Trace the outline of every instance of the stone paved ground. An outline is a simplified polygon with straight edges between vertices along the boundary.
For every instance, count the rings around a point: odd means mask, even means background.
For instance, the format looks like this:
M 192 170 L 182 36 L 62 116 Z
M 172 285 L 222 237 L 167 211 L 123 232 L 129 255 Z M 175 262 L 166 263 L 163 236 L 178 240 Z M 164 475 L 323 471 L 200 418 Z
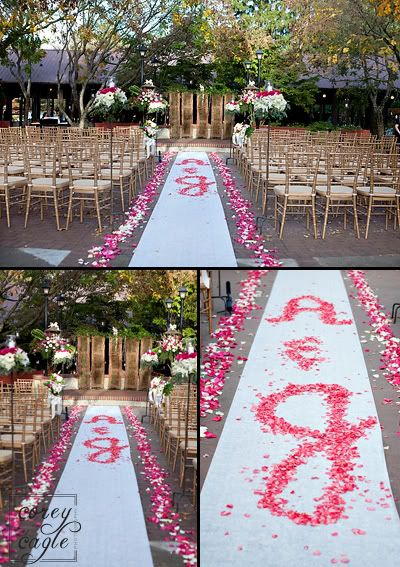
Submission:
M 24 230 L 24 219 L 23 214 L 17 214 L 13 212 L 11 229 L 7 229 L 4 217 L 0 219 L 0 267 L 77 267 L 81 265 L 77 261 L 82 258 L 87 261 L 87 250 L 94 246 L 100 246 L 103 242 L 103 236 L 97 233 L 97 220 L 91 216 L 85 217 L 84 223 L 80 224 L 79 219 L 75 219 L 68 230 L 56 231 L 55 218 L 50 214 L 41 222 L 38 212 L 30 215 L 28 227 Z M 150 211 L 145 221 L 136 230 L 132 238 L 121 245 L 122 255 L 114 260 L 113 267 L 123 267 L 128 266 L 132 253 L 133 248 L 139 241 L 149 217 L 158 199 L 158 196 L 150 206 Z M 125 217 L 119 204 L 117 192 L 115 192 L 115 208 L 114 229 L 123 223 Z M 103 235 L 110 232 L 110 226 L 105 218 L 105 223 Z M 171 161 L 164 178 L 166 178 L 173 161 Z M 61 225 L 65 226 L 65 218 L 62 218 Z M 163 186 L 157 191 L 159 195 Z
M 400 267 L 400 230 L 395 231 L 392 226 L 387 232 L 384 227 L 384 219 L 379 217 L 373 219 L 368 240 L 356 238 L 352 229 L 352 220 L 349 221 L 347 230 L 344 232 L 342 219 L 333 219 L 329 221 L 326 237 L 324 241 L 319 237 L 316 241 L 306 227 L 304 217 L 288 217 L 285 226 L 284 238 L 280 241 L 274 228 L 273 209 L 273 200 L 271 196 L 268 202 L 267 219 L 263 227 L 263 232 L 268 248 L 277 250 L 277 257 L 283 261 L 283 265 L 289 267 L 337 267 L 341 268 L 358 267 Z M 230 159 L 229 164 L 236 182 L 247 199 L 252 200 L 238 169 Z M 242 260 L 238 266 L 251 267 L 248 260 L 251 255 L 236 245 L 235 250 L 237 258 Z M 231 232 L 234 233 L 234 221 L 231 210 L 226 206 L 226 197 L 221 194 Z M 256 217 L 262 217 L 262 211 L 260 206 L 253 206 L 253 211 Z M 363 215 L 359 215 L 361 235 L 365 225 Z M 320 235 L 322 213 L 319 213 L 317 221 Z
M 366 331 L 370 330 L 367 316 L 354 297 L 356 291 L 343 270 L 345 284 L 348 291 L 359 335 L 366 338 L 367 342 L 363 344 L 364 357 L 369 373 L 374 398 L 382 429 L 382 438 L 389 475 L 396 503 L 400 513 L 400 439 L 397 433 L 399 431 L 400 391 L 389 384 L 382 376 L 373 378 L 380 366 L 379 355 L 381 348 L 379 341 L 370 341 Z M 392 305 L 395 301 L 400 302 L 400 270 L 366 270 L 367 281 L 378 296 L 384 306 L 386 312 L 391 312 Z M 201 420 L 201 424 L 206 426 L 217 435 L 216 439 L 201 439 L 200 448 L 200 488 L 203 483 L 223 429 L 226 420 L 215 422 L 209 417 Z M 244 367 L 235 358 L 220 398 L 221 410 L 227 416 Z M 236 355 L 247 357 L 263 311 L 254 311 L 246 321 L 244 330 L 237 335 L 237 341 L 239 345 L 235 351 Z M 246 278 L 246 270 L 221 270 L 222 291 L 225 292 L 225 281 L 230 280 L 232 287 L 232 295 L 234 300 L 238 297 L 240 281 Z M 261 293 L 256 303 L 264 309 L 276 275 L 273 270 L 262 280 Z M 201 343 L 203 347 L 212 340 L 208 332 L 208 324 L 203 314 L 200 321 Z M 213 330 L 217 328 L 220 315 L 216 313 L 223 308 L 223 301 L 214 298 L 214 307 Z M 218 295 L 218 272 L 213 270 L 213 295 Z M 393 328 L 396 336 L 400 337 L 400 318 Z M 384 398 L 392 399 L 394 403 L 388 404 L 383 403 Z M 296 274 L 293 270 L 294 286 Z
M 271 215 L 273 203 L 270 198 L 267 219 L 263 226 L 263 233 L 269 248 L 277 250 L 278 257 L 286 267 L 307 266 L 338 267 L 400 267 L 400 231 L 395 231 L 391 228 L 385 232 L 383 218 L 374 219 L 368 240 L 356 239 L 351 228 L 344 231 L 340 219 L 330 220 L 326 241 L 319 238 L 315 240 L 306 229 L 304 218 L 289 217 L 286 224 L 284 239 L 280 241 L 275 230 Z M 86 259 L 88 249 L 103 242 L 102 236 L 96 233 L 96 221 L 92 218 L 87 218 L 82 226 L 76 218 L 68 231 L 56 232 L 54 218 L 49 214 L 47 219 L 41 222 L 37 213 L 31 216 L 27 230 L 23 228 L 23 215 L 13 214 L 11 230 L 6 228 L 4 217 L 0 219 L 0 267 L 47 267 L 51 266 L 76 267 L 80 258 Z M 235 243 L 236 229 L 233 211 L 228 207 L 220 176 L 214 168 L 218 186 L 239 267 L 251 267 L 254 263 L 249 252 L 242 246 Z M 156 203 L 157 198 L 152 205 L 149 214 L 130 240 L 121 245 L 121 255 L 112 261 L 112 267 L 128 267 L 134 247 L 138 244 L 147 222 Z M 229 162 L 234 177 L 245 196 L 250 199 L 243 180 L 237 168 Z M 114 227 L 118 227 L 123 221 L 124 215 L 117 209 Z M 258 206 L 253 206 L 254 217 L 262 217 L 262 212 Z M 221 153 L 221 157 L 228 158 L 228 153 Z M 106 225 L 104 233 L 108 233 L 110 227 Z M 365 223 L 361 218 L 361 229 Z

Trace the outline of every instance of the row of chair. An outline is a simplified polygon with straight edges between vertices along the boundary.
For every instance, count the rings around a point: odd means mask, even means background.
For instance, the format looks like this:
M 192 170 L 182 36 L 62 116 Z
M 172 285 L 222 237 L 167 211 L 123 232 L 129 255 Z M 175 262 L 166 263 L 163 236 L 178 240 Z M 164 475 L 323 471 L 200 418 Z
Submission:
M 159 435 L 161 446 L 164 450 L 173 470 L 175 471 L 178 458 L 180 463 L 179 474 L 180 485 L 183 486 L 186 476 L 186 469 L 193 469 L 193 505 L 196 506 L 197 487 L 197 388 L 192 384 L 189 401 L 187 394 L 187 384 L 175 385 L 170 395 L 164 396 L 161 403 L 150 402 L 150 419 Z
M 94 212 L 97 218 L 99 232 L 103 231 L 103 211 L 107 211 L 111 214 L 111 193 L 114 186 L 119 191 L 120 209 L 124 212 L 138 189 L 152 173 L 155 159 L 148 159 L 144 153 L 143 134 L 139 128 L 131 128 L 112 133 L 96 130 L 89 135 L 85 130 L 69 129 L 68 139 L 60 134 L 56 136 L 46 130 L 34 139 L 29 131 L 18 134 L 11 129 L 0 130 L 0 215 L 2 203 L 5 207 L 7 226 L 11 227 L 11 211 L 13 207 L 25 213 L 25 228 L 28 224 L 31 211 L 38 204 L 42 221 L 50 203 L 53 207 L 57 230 L 68 229 L 76 210 L 82 224 L 86 209 Z M 66 219 L 65 226 L 61 226 L 61 217 L 63 213 Z
M 246 146 L 234 149 L 234 159 L 244 175 L 249 191 L 257 204 L 260 198 L 263 214 L 267 217 L 269 197 L 273 195 L 275 227 L 279 227 L 279 235 L 282 239 L 287 215 L 305 215 L 308 228 L 312 219 L 314 237 L 317 238 L 317 207 L 321 209 L 323 218 L 322 229 L 322 239 L 326 236 L 328 221 L 331 215 L 343 217 L 344 227 L 347 228 L 347 217 L 352 215 L 355 235 L 360 238 L 359 213 L 363 211 L 365 218 L 364 238 L 368 238 L 372 215 L 384 215 L 386 230 L 391 219 L 395 229 L 400 225 L 400 183 L 399 154 L 394 137 L 378 140 L 372 136 L 342 138 L 340 133 L 327 133 L 323 135 L 314 135 L 304 132 L 267 132 L 260 129 L 248 142 Z
M 60 415 L 53 416 L 49 407 L 47 388 L 42 387 L 33 392 L 32 387 L 32 381 L 17 380 L 14 387 L 15 391 L 11 395 L 11 384 L 1 384 L 0 389 L 0 507 L 3 507 L 4 497 L 3 491 L 10 488 L 12 483 L 13 449 L 16 469 L 20 467 L 24 477 L 25 483 L 27 483 L 36 466 L 52 444 L 59 438 L 61 423 Z

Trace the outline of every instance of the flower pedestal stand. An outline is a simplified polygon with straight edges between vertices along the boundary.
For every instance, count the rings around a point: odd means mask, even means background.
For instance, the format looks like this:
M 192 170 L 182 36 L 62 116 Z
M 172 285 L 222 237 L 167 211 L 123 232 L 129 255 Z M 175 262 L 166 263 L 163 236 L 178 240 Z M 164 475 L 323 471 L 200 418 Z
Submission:
M 266 160 L 266 182 L 265 180 L 266 187 L 263 199 L 262 206 L 263 216 L 256 217 L 256 224 L 259 234 L 262 234 L 263 227 L 265 222 L 267 222 L 268 189 L 269 183 L 270 156 L 271 131 L 269 122 L 268 124 L 262 126 L 267 129 L 267 137 Z

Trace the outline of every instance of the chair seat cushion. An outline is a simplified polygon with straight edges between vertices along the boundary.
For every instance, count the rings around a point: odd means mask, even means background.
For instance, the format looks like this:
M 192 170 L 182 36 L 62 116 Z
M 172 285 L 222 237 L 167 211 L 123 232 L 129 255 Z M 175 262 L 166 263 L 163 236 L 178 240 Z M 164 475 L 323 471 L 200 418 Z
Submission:
M 349 184 L 353 185 L 355 180 L 355 176 L 353 175 L 334 175 L 333 178 L 334 181 L 339 183 L 346 184 L 344 185 Z
M 190 452 L 196 452 L 197 448 L 197 438 L 196 440 L 192 439 L 194 440 L 188 440 L 188 445 L 187 450 Z M 185 442 L 183 440 L 180 444 L 180 448 L 183 452 L 185 446 Z
M 312 187 L 301 185 L 290 185 L 289 188 L 289 196 L 296 197 L 310 197 L 312 194 Z M 275 186 L 273 189 L 274 193 L 279 196 L 285 196 L 286 186 Z
M 1 434 L 0 439 L 0 443 L 4 445 L 6 447 L 10 447 L 12 444 L 12 435 L 10 434 Z M 23 435 L 21 434 L 14 434 L 14 443 L 15 445 L 22 444 Z M 30 444 L 34 442 L 36 438 L 32 435 L 28 434 L 26 434 L 24 443 L 26 444 Z
M 48 177 L 41 177 L 43 178 L 38 178 L 32 179 L 32 185 L 35 189 L 39 189 L 42 187 L 46 189 L 44 190 L 51 190 L 53 185 L 53 181 L 51 177 L 47 178 Z M 69 180 L 58 178 L 55 179 L 56 187 L 59 188 L 68 187 L 69 185 Z
M 119 167 L 116 167 L 113 171 L 113 178 L 117 178 L 118 179 L 121 175 L 124 176 L 130 176 L 132 172 L 131 171 L 130 169 L 123 169 L 122 174 L 121 173 Z M 111 175 L 111 170 L 109 169 L 101 169 L 101 176 L 104 177 L 110 177 Z
M 8 174 L 11 175 L 19 175 L 24 173 L 24 167 L 22 166 L 10 166 L 12 165 L 8 166 Z M 4 167 L 2 166 L 0 166 L 0 175 L 4 174 Z
M 12 452 L 11 450 L 1 449 L 0 452 L 0 464 L 4 464 L 3 465 L 12 461 Z
M 332 185 L 331 188 L 331 194 L 335 196 L 342 195 L 348 197 L 353 195 L 353 188 L 342 185 Z M 327 191 L 327 187 L 325 186 L 317 186 L 316 190 L 318 194 L 322 195 L 326 195 Z
M 299 181 L 311 183 L 313 181 L 314 175 L 307 175 L 299 174 L 298 177 Z M 317 183 L 326 183 L 328 180 L 328 176 L 327 174 L 319 173 L 317 176 Z
M 94 171 L 89 169 L 85 171 L 80 171 L 77 169 L 71 168 L 71 174 L 74 179 L 78 179 L 83 177 L 85 178 L 89 178 L 94 175 Z M 62 177 L 66 179 L 67 178 L 69 177 L 69 171 L 68 169 L 64 169 L 61 173 Z
M 73 184 L 74 190 L 93 190 L 95 185 L 95 183 L 94 179 L 76 179 Z M 97 180 L 97 187 L 101 189 L 108 188 L 110 187 L 110 181 L 108 180 Z
M 24 186 L 28 183 L 28 179 L 24 177 L 14 176 L 8 176 L 8 184 L 9 188 L 16 187 Z M 4 184 L 4 177 L 3 177 L 0 172 L 0 189 L 4 189 L 5 185 Z
M 373 194 L 373 196 L 377 197 L 378 196 L 386 197 L 395 196 L 396 192 L 394 188 L 381 186 L 382 187 L 374 187 Z M 356 189 L 359 194 L 367 196 L 370 192 L 370 187 L 361 187 Z

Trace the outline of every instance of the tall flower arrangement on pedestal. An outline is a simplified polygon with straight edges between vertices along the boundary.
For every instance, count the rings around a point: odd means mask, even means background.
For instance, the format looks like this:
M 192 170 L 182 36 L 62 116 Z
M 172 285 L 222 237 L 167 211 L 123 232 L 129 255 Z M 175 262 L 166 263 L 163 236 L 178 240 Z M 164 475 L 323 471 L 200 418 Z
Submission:
M 286 111 L 288 108 L 288 103 L 281 92 L 275 89 L 269 83 L 266 90 L 258 92 L 254 83 L 250 82 L 243 92 L 238 101 L 231 101 L 225 107 L 225 112 L 229 114 L 243 114 L 248 122 L 253 125 L 257 119 L 263 122 L 269 120 L 280 120 L 287 116 Z M 240 126 L 247 126 L 247 124 L 240 124 Z M 234 135 L 239 133 L 234 131 Z M 251 135 L 250 131 L 247 135 Z
M 32 352 L 40 355 L 43 359 L 48 361 L 52 367 L 61 369 L 61 371 L 65 370 L 73 364 L 76 352 L 76 348 L 66 339 L 61 337 L 61 332 L 57 323 L 50 323 L 49 328 L 44 331 L 37 329 L 32 331 L 33 340 L 32 345 Z
M 97 117 L 105 121 L 116 121 L 122 112 L 128 105 L 128 100 L 125 93 L 118 87 L 108 87 L 100 90 L 96 93 L 93 103 L 91 113 L 90 113 L 93 117 Z
M 198 364 L 194 360 L 198 355 L 186 354 L 184 345 L 180 336 L 173 334 L 167 334 L 158 342 L 157 346 L 146 352 L 141 357 L 141 367 L 151 367 L 161 374 L 164 372 L 164 376 L 158 376 L 157 378 L 162 379 L 163 395 L 169 395 L 173 388 L 174 384 L 188 377 L 188 372 L 192 371 L 193 365 Z M 153 386 L 159 388 L 160 384 L 158 382 Z
M 17 372 L 25 370 L 30 364 L 28 356 L 26 352 L 21 349 L 17 347 L 9 347 L 0 349 L 0 375 L 6 375 L 12 372 Z
M 270 90 L 263 91 L 256 93 L 256 97 L 253 103 L 254 114 L 257 119 L 264 120 L 268 119 L 271 120 L 279 120 L 287 116 L 286 111 L 288 104 L 286 100 L 280 91 L 272 89 Z
M 144 84 L 140 93 L 133 102 L 147 115 L 153 114 L 157 115 L 158 113 L 162 115 L 166 112 L 168 105 L 167 101 L 163 99 L 162 95 L 155 90 L 155 86 L 151 80 L 147 80 Z

